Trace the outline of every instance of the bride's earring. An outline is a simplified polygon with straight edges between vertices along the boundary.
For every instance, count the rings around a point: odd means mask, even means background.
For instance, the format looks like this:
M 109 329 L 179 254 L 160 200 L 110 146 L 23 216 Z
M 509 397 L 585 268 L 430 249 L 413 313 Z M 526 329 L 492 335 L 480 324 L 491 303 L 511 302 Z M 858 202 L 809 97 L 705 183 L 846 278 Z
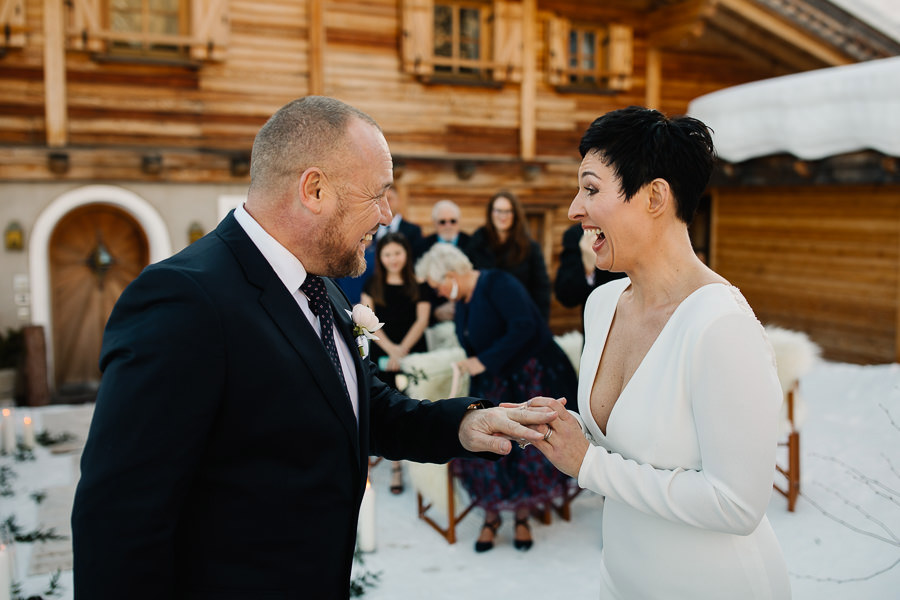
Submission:
M 458 294 L 459 289 L 457 281 L 452 279 L 452 285 L 449 297 L 450 301 L 456 301 Z

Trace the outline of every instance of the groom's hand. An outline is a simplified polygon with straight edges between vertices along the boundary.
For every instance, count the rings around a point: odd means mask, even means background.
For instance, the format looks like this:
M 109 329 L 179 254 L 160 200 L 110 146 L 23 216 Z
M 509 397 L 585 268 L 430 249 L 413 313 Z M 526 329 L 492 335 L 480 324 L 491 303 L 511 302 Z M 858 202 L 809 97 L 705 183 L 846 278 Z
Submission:
M 512 450 L 512 440 L 534 443 L 543 439 L 543 434 L 531 428 L 542 424 L 546 424 L 557 418 L 557 412 L 547 407 L 539 407 L 531 408 L 516 404 L 514 408 L 492 408 L 467 411 L 459 426 L 459 438 L 463 447 L 470 452 L 493 452 L 504 456 Z

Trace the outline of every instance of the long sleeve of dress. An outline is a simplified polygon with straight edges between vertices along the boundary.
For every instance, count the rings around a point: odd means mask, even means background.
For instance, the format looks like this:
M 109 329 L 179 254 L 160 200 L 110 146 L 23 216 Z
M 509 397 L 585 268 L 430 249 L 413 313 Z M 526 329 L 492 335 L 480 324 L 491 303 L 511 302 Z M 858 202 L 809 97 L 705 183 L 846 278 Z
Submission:
M 693 413 L 700 465 L 660 469 L 592 444 L 585 456 L 578 477 L 580 485 L 651 515 L 709 530 L 744 535 L 752 533 L 763 517 L 770 497 L 774 471 L 777 414 L 782 400 L 770 349 L 761 328 L 752 315 L 732 312 L 713 319 L 697 337 L 695 346 L 682 351 L 688 353 L 686 380 L 686 409 Z M 659 425 L 659 435 L 667 435 L 665 424 L 653 423 L 654 414 L 647 414 L 648 427 Z M 611 417 L 610 427 L 617 426 Z

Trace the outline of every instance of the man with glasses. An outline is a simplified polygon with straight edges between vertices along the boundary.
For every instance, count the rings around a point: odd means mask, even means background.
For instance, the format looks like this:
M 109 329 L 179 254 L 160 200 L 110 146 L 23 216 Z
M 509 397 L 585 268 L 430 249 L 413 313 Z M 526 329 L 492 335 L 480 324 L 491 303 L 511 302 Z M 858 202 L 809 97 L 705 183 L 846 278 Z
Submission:
M 432 210 L 432 216 L 435 232 L 424 238 L 418 247 L 414 250 L 416 258 L 420 257 L 438 242 L 449 243 L 464 250 L 471 236 L 460 230 L 461 212 L 459 206 L 454 202 L 448 199 L 442 199 L 435 203 Z M 454 313 L 454 302 L 448 301 L 434 294 L 429 300 L 432 306 L 430 325 L 444 321 L 452 320 Z
M 465 249 L 470 236 L 460 230 L 460 222 L 461 212 L 459 206 L 451 200 L 443 199 L 435 203 L 432 210 L 432 216 L 435 232 L 423 239 L 421 244 L 415 250 L 417 257 L 422 255 L 430 249 L 437 241 L 449 243 L 461 249 Z

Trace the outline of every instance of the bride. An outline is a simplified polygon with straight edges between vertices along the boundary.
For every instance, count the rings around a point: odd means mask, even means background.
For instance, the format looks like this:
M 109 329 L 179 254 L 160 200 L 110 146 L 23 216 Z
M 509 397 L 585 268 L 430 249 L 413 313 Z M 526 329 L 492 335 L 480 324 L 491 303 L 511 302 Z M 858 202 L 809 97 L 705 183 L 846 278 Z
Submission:
M 577 478 L 579 485 L 604 496 L 603 551 L 597 569 L 604 599 L 790 599 L 790 587 L 781 549 L 765 514 L 772 488 L 777 438 L 777 417 L 782 398 L 771 349 L 762 327 L 740 292 L 696 257 L 687 232 L 714 164 L 713 143 L 707 126 L 690 117 L 668 118 L 654 110 L 632 107 L 609 113 L 593 121 L 580 142 L 579 189 L 568 214 L 596 237 L 593 247 L 599 269 L 625 272 L 628 277 L 605 284 L 592 293 L 585 306 L 585 340 L 577 399 L 580 417 L 563 409 L 564 401 L 539 397 L 530 401 L 531 406 L 553 406 L 560 414 L 537 446 L 560 471 Z

